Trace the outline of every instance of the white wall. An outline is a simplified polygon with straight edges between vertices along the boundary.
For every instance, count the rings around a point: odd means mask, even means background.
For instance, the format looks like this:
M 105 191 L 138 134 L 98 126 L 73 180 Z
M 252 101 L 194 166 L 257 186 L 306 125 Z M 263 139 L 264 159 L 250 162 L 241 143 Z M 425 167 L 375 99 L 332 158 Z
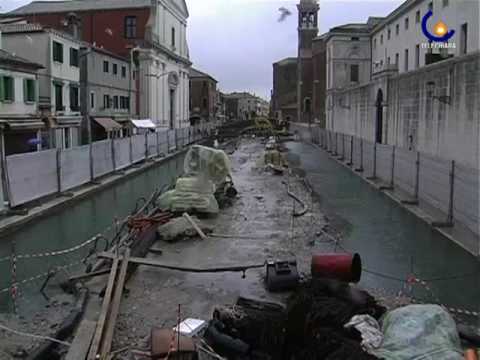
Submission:
M 9 70 L 0 68 L 0 77 L 1 75 L 13 77 L 14 81 L 14 102 L 2 102 L 0 109 L 0 115 L 35 115 L 37 110 L 38 94 L 39 89 L 38 85 L 38 81 L 36 81 L 36 85 L 35 94 L 36 98 L 35 102 L 26 103 L 24 96 L 24 79 L 36 80 L 36 75 L 24 72 L 16 71 Z
M 372 34 L 372 57 L 373 63 L 378 63 L 383 62 L 383 67 L 379 65 L 371 67 L 373 72 L 377 72 L 385 68 L 390 56 L 391 64 L 395 63 L 396 54 L 399 53 L 399 72 L 405 72 L 405 49 L 408 49 L 408 70 L 414 70 L 416 61 L 415 56 L 415 49 L 416 45 L 420 45 L 420 67 L 425 66 L 425 55 L 429 49 L 422 48 L 422 43 L 428 43 L 428 40 L 423 33 L 421 26 L 422 17 L 428 12 L 428 5 L 432 0 L 423 0 L 406 12 L 396 17 L 394 17 L 387 23 Z M 432 29 L 435 24 L 440 20 L 447 24 L 448 28 L 456 31 L 455 36 L 448 42 L 456 44 L 456 49 L 448 49 L 448 53 L 456 56 L 460 55 L 461 48 L 460 44 L 461 40 L 461 24 L 468 23 L 468 38 L 467 53 L 471 53 L 479 50 L 479 11 L 480 1 L 476 0 L 448 0 L 448 5 L 443 7 L 443 0 L 433 0 L 433 16 L 429 20 L 429 29 Z M 416 12 L 420 10 L 420 22 L 416 22 Z M 405 19 L 409 17 L 409 27 L 405 30 Z M 399 36 L 396 35 L 396 25 L 399 24 Z M 388 29 L 392 30 L 390 41 L 388 38 Z M 439 49 L 435 49 L 432 53 L 439 53 Z M 381 35 L 383 35 L 383 44 L 380 43 Z M 374 45 L 376 39 L 376 48 Z
M 186 20 L 186 14 L 182 14 L 182 12 L 178 11 L 172 3 L 176 2 L 179 7 L 182 7 L 182 0 L 159 0 L 158 2 L 156 18 L 157 18 L 154 32 L 158 37 L 160 43 L 180 56 L 188 59 L 188 52 L 186 36 L 187 23 Z M 172 46 L 172 28 L 175 28 L 175 46 Z

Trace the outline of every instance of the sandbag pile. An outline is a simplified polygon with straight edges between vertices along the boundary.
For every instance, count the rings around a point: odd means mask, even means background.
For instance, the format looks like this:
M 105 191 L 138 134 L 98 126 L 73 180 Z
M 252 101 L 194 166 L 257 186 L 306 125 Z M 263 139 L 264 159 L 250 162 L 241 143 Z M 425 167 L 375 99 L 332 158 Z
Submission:
M 184 168 L 185 176 L 177 180 L 175 189 L 167 192 L 159 198 L 159 205 L 160 209 L 170 211 L 175 213 L 182 212 L 192 212 L 208 214 L 217 214 L 219 211 L 219 205 L 215 197 L 216 190 L 222 187 L 227 181 L 231 181 L 231 166 L 229 158 L 224 151 L 197 145 L 191 147 L 186 156 L 184 162 Z

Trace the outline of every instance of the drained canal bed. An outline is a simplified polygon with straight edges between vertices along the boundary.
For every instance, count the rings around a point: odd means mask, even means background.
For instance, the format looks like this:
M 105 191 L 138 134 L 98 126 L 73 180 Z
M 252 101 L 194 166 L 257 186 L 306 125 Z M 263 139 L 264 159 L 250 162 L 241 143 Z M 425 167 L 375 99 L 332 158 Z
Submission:
M 363 266 L 371 273 L 365 272 L 361 284 L 368 288 L 382 288 L 393 294 L 402 291 L 429 302 L 439 301 L 448 306 L 480 312 L 480 262 L 472 255 L 434 230 L 430 226 L 399 206 L 390 199 L 374 189 L 359 177 L 329 157 L 327 153 L 308 144 L 294 142 L 287 144 L 290 151 L 290 163 L 303 172 L 316 193 L 322 210 L 342 233 L 343 241 L 340 245 L 350 251 L 362 254 Z M 429 289 L 413 281 L 413 277 L 426 281 Z M 405 285 L 405 280 L 410 278 L 410 284 Z

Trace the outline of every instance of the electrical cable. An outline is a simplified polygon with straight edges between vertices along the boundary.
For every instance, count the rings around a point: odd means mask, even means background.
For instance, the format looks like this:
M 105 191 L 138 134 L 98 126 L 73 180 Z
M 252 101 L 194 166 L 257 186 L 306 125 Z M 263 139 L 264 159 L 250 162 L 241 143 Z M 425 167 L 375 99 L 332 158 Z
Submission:
M 16 330 L 10 328 L 0 324 L 0 329 L 1 329 L 5 331 L 13 333 L 20 336 L 29 337 L 43 340 L 47 340 L 53 342 L 66 346 L 70 347 L 71 345 L 70 343 L 59 340 L 46 336 L 36 335 Z

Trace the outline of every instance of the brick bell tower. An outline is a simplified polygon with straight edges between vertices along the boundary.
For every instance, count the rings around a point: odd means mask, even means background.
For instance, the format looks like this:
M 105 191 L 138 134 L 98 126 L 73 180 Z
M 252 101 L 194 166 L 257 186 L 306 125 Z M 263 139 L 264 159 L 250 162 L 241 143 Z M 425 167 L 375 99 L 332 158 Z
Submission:
M 313 40 L 318 34 L 318 19 L 319 5 L 317 0 L 301 0 L 297 6 L 298 10 L 298 58 L 297 65 L 298 69 L 297 96 L 297 121 L 310 123 L 312 121 L 313 105 L 312 101 L 313 95 L 313 61 L 312 46 Z

